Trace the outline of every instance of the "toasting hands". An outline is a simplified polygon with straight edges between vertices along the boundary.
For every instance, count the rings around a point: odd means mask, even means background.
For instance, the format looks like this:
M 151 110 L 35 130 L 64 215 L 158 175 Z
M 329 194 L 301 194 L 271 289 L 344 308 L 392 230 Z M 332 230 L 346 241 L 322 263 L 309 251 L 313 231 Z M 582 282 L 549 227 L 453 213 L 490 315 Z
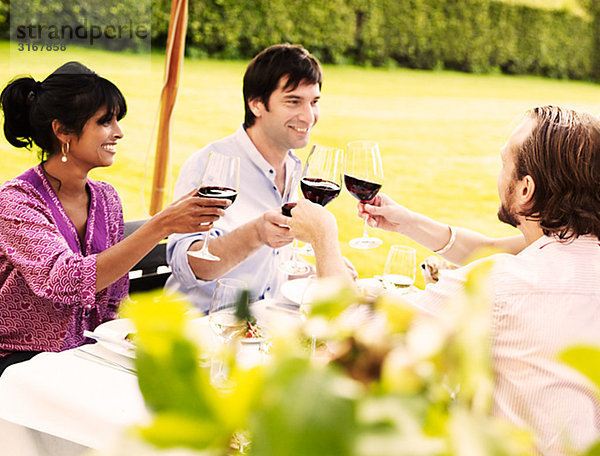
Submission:
M 205 232 L 211 229 L 215 221 L 225 215 L 224 207 L 230 206 L 231 202 L 225 199 L 209 198 L 202 198 L 197 195 L 197 189 L 194 190 L 178 199 L 169 205 L 159 213 L 156 217 L 160 217 L 163 221 L 167 234 L 176 233 Z
M 402 229 L 410 223 L 411 213 L 407 208 L 397 203 L 391 198 L 385 194 L 380 193 L 370 202 L 366 204 L 358 203 L 358 215 L 362 218 L 367 218 L 367 223 L 371 226 L 389 231 L 402 232 Z

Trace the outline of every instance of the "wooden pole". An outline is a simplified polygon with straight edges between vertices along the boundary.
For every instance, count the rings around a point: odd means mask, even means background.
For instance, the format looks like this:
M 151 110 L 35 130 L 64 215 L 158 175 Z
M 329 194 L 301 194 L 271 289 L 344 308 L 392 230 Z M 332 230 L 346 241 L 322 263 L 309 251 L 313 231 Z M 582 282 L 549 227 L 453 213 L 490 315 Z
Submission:
M 172 0 L 166 54 L 165 81 L 161 92 L 159 121 L 150 207 L 150 215 L 154 215 L 162 209 L 166 191 L 165 186 L 168 168 L 170 139 L 171 118 L 176 99 L 185 46 L 185 39 L 187 27 L 188 9 L 188 0 Z

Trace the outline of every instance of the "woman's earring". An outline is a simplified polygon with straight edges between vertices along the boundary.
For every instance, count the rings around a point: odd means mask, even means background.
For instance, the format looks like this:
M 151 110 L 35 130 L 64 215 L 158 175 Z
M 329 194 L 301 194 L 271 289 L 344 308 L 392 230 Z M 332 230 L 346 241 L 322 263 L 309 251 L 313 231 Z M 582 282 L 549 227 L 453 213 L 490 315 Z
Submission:
M 61 161 L 62 163 L 66 163 L 68 159 L 67 156 L 67 155 L 69 152 L 69 147 L 70 143 L 68 142 L 64 143 L 62 143 L 61 148 L 62 154 Z

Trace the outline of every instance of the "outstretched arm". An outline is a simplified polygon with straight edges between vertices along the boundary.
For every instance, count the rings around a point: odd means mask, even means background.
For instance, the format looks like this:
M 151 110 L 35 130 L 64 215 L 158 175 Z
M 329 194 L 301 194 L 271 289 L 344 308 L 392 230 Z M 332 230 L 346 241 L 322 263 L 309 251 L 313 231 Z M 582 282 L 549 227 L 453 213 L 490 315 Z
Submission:
M 422 214 L 414 212 L 399 204 L 385 194 L 378 194 L 370 204 L 358 204 L 359 217 L 368 217 L 368 225 L 390 231 L 397 232 L 410 238 L 427 248 L 435 252 L 444 249 L 450 241 L 451 233 L 448 225 L 434 220 Z M 494 248 L 509 253 L 515 254 L 521 251 L 527 245 L 522 235 L 494 239 L 469 229 L 454 227 L 455 233 L 455 240 L 452 246 L 441 254 L 444 258 L 457 264 L 462 264 L 478 249 L 486 247 Z
M 293 239 L 287 227 L 287 218 L 282 215 L 279 209 L 274 209 L 266 212 L 259 217 L 218 238 L 209 238 L 209 249 L 211 253 L 219 257 L 221 261 L 209 261 L 187 256 L 189 264 L 197 278 L 208 281 L 214 280 L 224 275 L 265 245 L 274 248 L 280 248 L 290 243 Z M 205 240 L 201 240 L 191 245 L 189 251 L 200 250 Z
M 209 230 L 217 219 L 225 214 L 221 207 L 225 204 L 231 204 L 220 199 L 199 198 L 195 189 L 171 204 L 154 216 L 128 237 L 97 255 L 96 264 L 96 291 L 104 289 L 124 275 L 158 243 L 167 236 L 175 232 L 182 233 L 204 231 Z

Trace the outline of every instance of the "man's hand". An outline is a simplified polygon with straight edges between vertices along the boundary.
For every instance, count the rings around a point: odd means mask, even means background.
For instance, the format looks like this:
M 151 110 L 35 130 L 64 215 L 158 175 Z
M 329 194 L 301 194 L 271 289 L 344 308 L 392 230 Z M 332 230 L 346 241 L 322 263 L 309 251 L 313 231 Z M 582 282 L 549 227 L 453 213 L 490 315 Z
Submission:
M 358 277 L 358 273 L 353 264 L 345 257 L 343 257 L 343 260 L 346 267 L 353 281 L 355 281 Z
M 319 205 L 311 202 L 305 199 L 301 199 L 291 211 L 292 217 L 285 217 L 285 223 L 289 225 L 291 229 L 291 234 L 299 240 L 313 244 L 326 238 L 337 241 L 338 227 L 334 215 Z
M 282 215 L 280 209 L 273 209 L 268 211 L 267 211 L 260 217 L 255 220 L 255 226 L 259 239 L 263 244 L 273 248 L 280 248 L 292 242 L 293 238 L 287 225 L 289 218 Z

